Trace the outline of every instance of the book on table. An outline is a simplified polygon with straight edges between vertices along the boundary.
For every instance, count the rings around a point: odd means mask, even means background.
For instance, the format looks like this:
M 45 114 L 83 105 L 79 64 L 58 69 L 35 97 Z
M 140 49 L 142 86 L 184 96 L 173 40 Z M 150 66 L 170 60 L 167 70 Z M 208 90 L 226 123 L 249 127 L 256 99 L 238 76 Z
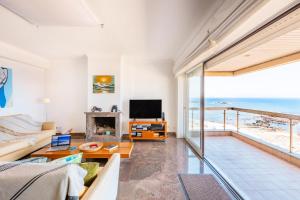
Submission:
M 117 149 L 118 147 L 118 145 L 112 144 L 110 145 L 109 145 L 103 148 L 106 150 L 111 151 L 112 151 Z

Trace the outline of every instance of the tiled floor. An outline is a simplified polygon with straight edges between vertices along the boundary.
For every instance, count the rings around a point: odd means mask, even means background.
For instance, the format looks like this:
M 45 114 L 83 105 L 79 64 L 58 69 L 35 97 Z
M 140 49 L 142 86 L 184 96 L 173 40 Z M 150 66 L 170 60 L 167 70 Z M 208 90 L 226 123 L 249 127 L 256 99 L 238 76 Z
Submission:
M 211 161 L 234 187 L 241 191 L 243 196 L 247 199 L 259 200 L 263 199 L 268 200 L 300 200 L 300 168 L 290 164 L 267 153 L 230 136 L 223 136 L 218 137 L 205 137 L 205 154 L 207 159 Z M 194 138 L 195 142 L 199 143 L 199 138 Z
M 118 199 L 121 200 L 180 200 L 185 198 L 181 185 L 178 178 L 178 173 L 200 174 L 203 173 L 211 173 L 210 169 L 201 161 L 195 155 L 183 139 L 176 139 L 175 137 L 171 137 L 165 142 L 148 142 L 144 141 L 136 142 L 134 148 L 132 155 L 130 159 L 122 159 L 120 174 L 119 192 Z

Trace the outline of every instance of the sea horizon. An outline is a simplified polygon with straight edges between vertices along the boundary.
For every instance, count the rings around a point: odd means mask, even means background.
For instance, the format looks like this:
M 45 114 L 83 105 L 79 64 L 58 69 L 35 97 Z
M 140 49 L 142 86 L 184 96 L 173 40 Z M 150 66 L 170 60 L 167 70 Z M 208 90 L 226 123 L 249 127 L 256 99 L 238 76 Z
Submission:
M 208 97 L 206 98 L 205 99 L 205 107 L 236 107 L 248 109 L 253 109 L 265 111 L 276 112 L 290 114 L 295 114 L 300 115 L 300 98 L 285 98 L 277 97 L 279 98 L 271 97 L 266 98 L 258 97 L 248 97 L 250 98 L 244 97 Z M 196 106 L 194 107 L 199 106 L 200 98 L 193 98 L 192 101 L 192 106 L 190 107 Z
M 264 111 L 274 112 L 286 114 L 300 115 L 300 98 L 248 98 L 243 97 L 239 98 L 205 98 L 205 107 L 235 107 L 247 109 L 252 109 Z M 223 111 L 205 111 L 205 121 L 215 122 L 222 124 L 223 122 Z M 258 119 L 256 115 L 248 113 L 240 113 L 240 119 L 241 123 L 254 123 Z M 234 124 L 236 115 L 235 112 L 227 112 L 227 123 Z M 287 123 L 282 124 L 280 123 L 273 122 L 271 127 L 278 127 L 288 131 L 288 127 L 289 128 Z M 200 107 L 200 98 L 193 98 L 191 102 L 192 102 L 191 107 Z M 200 113 L 195 111 L 193 115 L 195 120 L 200 120 Z M 295 127 L 297 131 L 300 131 L 300 123 L 297 123 Z

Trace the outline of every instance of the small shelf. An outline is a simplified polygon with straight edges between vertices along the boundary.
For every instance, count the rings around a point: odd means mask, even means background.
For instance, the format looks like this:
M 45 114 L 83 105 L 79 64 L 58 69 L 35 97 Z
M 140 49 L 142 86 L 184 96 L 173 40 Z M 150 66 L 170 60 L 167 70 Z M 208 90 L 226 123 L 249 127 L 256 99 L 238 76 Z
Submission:
M 132 121 L 130 122 L 129 123 L 129 138 L 131 141 L 136 140 L 165 140 L 167 137 L 167 122 L 165 121 Z M 143 129 L 132 130 L 132 127 L 135 126 L 143 127 L 143 126 L 148 128 L 151 129 L 151 125 L 161 125 L 161 130 L 141 130 Z M 141 136 L 136 136 L 137 133 L 141 134 Z M 135 133 L 133 136 L 132 133 Z
M 162 132 L 163 133 L 166 131 L 161 131 L 147 130 L 131 130 L 131 132 L 152 132 L 157 133 Z
M 131 139 L 136 140 L 164 140 L 168 137 L 144 137 L 134 136 L 132 137 L 131 138 Z

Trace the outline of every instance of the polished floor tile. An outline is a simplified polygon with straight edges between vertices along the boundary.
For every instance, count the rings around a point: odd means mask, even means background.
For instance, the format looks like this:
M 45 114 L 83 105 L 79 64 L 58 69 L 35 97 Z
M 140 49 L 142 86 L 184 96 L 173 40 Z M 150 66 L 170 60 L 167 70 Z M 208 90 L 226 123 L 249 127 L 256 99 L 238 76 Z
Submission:
M 140 141 L 136 142 L 130 159 L 122 159 L 121 163 L 120 176 L 119 191 L 118 200 L 178 200 L 185 199 L 185 196 L 178 178 L 178 173 L 201 174 L 208 173 L 212 173 L 208 167 L 192 152 L 190 148 L 183 139 L 176 139 L 175 137 L 171 137 L 165 142 L 158 142 Z

